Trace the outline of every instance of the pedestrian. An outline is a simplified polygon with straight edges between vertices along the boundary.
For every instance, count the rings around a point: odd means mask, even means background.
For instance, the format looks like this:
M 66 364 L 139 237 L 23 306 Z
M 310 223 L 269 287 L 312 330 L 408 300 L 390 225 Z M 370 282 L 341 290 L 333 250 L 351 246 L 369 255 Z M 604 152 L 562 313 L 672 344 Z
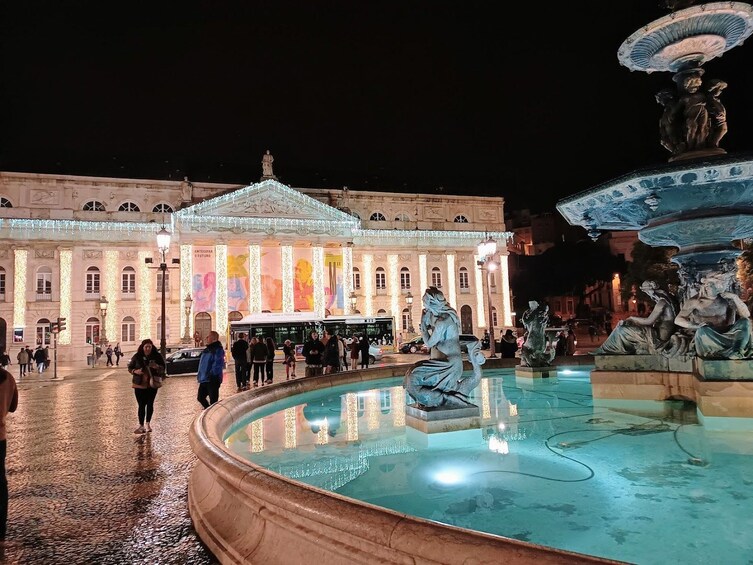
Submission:
M 11 364 L 11 360 L 9 355 L 8 355 L 7 351 L 4 350 L 2 354 L 1 356 L 0 354 L 0 365 L 2 366 L 3 370 Z
M 44 349 L 45 358 L 44 363 L 44 370 L 46 370 L 49 368 L 51 360 L 50 359 L 49 346 L 46 346 Z
M 240 333 L 238 339 L 231 345 L 231 355 L 234 361 L 237 392 L 240 392 L 245 389 L 246 376 L 248 372 L 247 353 L 248 353 L 249 345 L 245 333 Z
M 113 359 L 112 359 L 114 351 L 111 345 L 108 344 L 107 349 L 106 347 L 105 354 L 107 358 L 106 365 L 107 366 L 114 366 Z
M 116 366 L 119 366 L 119 361 L 123 354 L 118 341 L 113 351 L 115 356 L 116 362 L 115 361 Z
M 251 354 L 253 370 L 253 386 L 257 387 L 264 384 L 265 380 L 265 373 L 268 351 L 265 343 L 262 336 L 262 338 L 257 338 L 251 347 Z
M 44 369 L 46 357 L 45 353 L 41 346 L 38 346 L 33 355 L 33 359 L 37 366 L 37 370 L 39 374 L 42 374 Z
M 569 356 L 575 355 L 576 345 L 575 334 L 572 329 L 568 329 L 566 339 L 566 349 L 565 354 Z
M 322 354 L 324 351 L 324 345 L 320 339 L 318 332 L 315 330 L 310 332 L 310 338 L 304 345 L 303 351 L 306 365 L 305 372 L 305 377 L 310 377 L 317 376 L 322 374 Z
M 144 339 L 141 343 L 128 365 L 128 370 L 132 375 L 132 385 L 138 405 L 138 417 L 139 425 L 133 432 L 137 434 L 142 434 L 153 431 L 150 424 L 153 415 L 154 403 L 158 389 L 150 387 L 150 376 L 152 372 L 164 375 L 165 371 L 165 362 L 160 353 L 154 345 L 151 339 Z
M 339 341 L 336 336 L 330 333 L 329 330 L 325 329 L 322 342 L 324 343 L 324 352 L 322 358 L 322 364 L 324 368 L 324 374 L 336 373 L 339 369 L 339 361 L 340 357 L 339 348 Z
M 26 348 L 22 346 L 17 356 L 17 360 L 19 365 L 19 378 L 23 377 L 26 373 L 27 368 L 29 360 L 29 357 Z
M 354 334 L 351 339 L 350 348 L 350 353 L 351 369 L 355 371 L 358 367 L 358 362 L 360 354 L 360 341 L 357 335 Z
M 29 346 L 26 346 L 26 350 L 28 358 L 27 365 L 26 373 L 31 374 L 34 370 L 34 353 Z
M 518 349 L 518 344 L 517 339 L 512 329 L 507 329 L 500 341 L 500 354 L 502 358 L 515 358 L 515 354 Z
M 296 365 L 295 348 L 294 344 L 289 339 L 284 342 L 283 349 L 284 359 L 283 363 L 286 367 L 286 380 L 290 380 L 291 376 L 294 380 L 296 378 L 295 369 Z
M 361 368 L 365 368 L 368 369 L 369 365 L 369 358 L 370 344 L 367 333 L 365 333 L 362 338 L 360 343 L 361 363 Z
M 347 371 L 349 364 L 348 357 L 348 349 L 345 340 L 342 336 L 338 334 L 337 337 L 339 344 L 340 364 L 341 370 Z
M 197 400 L 205 409 L 218 401 L 220 387 L 223 381 L 223 375 L 225 364 L 225 351 L 220 341 L 218 332 L 214 331 L 210 331 L 205 338 L 206 346 L 201 354 L 199 362 L 199 368 L 197 374 L 197 380 L 199 384 L 197 396 Z
M 273 384 L 273 372 L 274 360 L 276 352 L 276 345 L 272 337 L 267 337 L 266 340 L 267 355 L 266 360 L 266 384 Z
M 403 342 L 403 334 L 400 332 L 397 337 L 397 350 L 399 351 L 401 346 Z
M 16 411 L 18 403 L 18 393 L 16 382 L 11 373 L 4 369 L 0 369 L 0 542 L 4 542 L 6 535 L 9 495 L 5 464 L 7 452 L 7 439 L 6 418 L 8 413 Z
M 95 366 L 98 364 L 99 360 L 103 354 L 103 350 L 102 349 L 98 344 L 95 349 Z

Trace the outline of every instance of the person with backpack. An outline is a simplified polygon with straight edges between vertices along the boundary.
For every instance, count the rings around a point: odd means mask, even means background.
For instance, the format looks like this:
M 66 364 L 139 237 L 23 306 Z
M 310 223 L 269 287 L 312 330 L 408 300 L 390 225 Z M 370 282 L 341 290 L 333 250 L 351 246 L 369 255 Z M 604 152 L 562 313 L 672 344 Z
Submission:
M 235 374 L 237 389 L 237 393 L 248 388 L 248 384 L 247 380 L 248 370 L 247 354 L 249 348 L 249 344 L 244 333 L 241 333 L 236 341 L 231 345 L 231 355 L 234 361 L 235 367 Z

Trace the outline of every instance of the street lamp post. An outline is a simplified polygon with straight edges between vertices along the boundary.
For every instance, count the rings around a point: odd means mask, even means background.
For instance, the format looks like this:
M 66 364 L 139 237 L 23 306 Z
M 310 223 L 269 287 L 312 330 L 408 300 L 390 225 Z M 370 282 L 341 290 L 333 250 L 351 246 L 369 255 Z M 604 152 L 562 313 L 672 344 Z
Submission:
M 157 234 L 157 245 L 161 259 L 159 269 L 162 274 L 161 281 L 161 300 L 160 341 L 160 352 L 164 360 L 166 354 L 166 281 L 167 267 L 166 258 L 170 245 L 171 234 L 163 225 Z
M 182 340 L 182 344 L 189 344 L 192 340 L 190 334 L 190 320 L 192 304 L 193 300 L 189 292 L 184 299 L 184 306 L 185 320 L 184 334 Z
M 497 263 L 493 261 L 497 250 L 497 243 L 491 236 L 485 241 L 481 242 L 478 246 L 479 265 L 483 271 L 486 271 L 487 297 L 488 312 L 487 316 L 490 342 L 490 349 L 489 358 L 496 358 L 496 353 L 494 327 L 492 316 L 491 283 L 491 274 L 497 267 Z
M 414 329 L 412 325 L 412 312 L 413 296 L 410 291 L 406 294 L 405 298 L 408 309 L 408 333 L 412 335 L 414 333 Z
M 99 339 L 100 344 L 107 345 L 108 342 L 106 332 L 106 318 L 108 305 L 108 301 L 105 296 L 101 296 L 99 304 L 99 307 L 102 320 Z

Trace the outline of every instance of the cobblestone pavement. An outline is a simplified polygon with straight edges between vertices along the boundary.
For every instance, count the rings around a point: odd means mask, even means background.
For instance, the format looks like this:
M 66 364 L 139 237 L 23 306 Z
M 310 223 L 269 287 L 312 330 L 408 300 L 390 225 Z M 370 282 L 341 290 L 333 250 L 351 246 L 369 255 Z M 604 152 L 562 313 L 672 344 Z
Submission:
M 8 416 L 8 453 L 6 462 L 10 496 L 7 542 L 0 559 L 8 563 L 122 564 L 127 563 L 204 564 L 217 563 L 195 534 L 187 509 L 187 481 L 195 460 L 188 442 L 188 427 L 201 408 L 195 398 L 197 386 L 194 376 L 171 377 L 157 395 L 151 434 L 135 435 L 137 406 L 126 368 L 58 367 L 58 380 L 51 380 L 52 372 L 25 377 L 19 381 L 19 408 Z M 222 388 L 221 398 L 236 391 L 227 379 Z M 18 366 L 9 367 L 17 378 Z

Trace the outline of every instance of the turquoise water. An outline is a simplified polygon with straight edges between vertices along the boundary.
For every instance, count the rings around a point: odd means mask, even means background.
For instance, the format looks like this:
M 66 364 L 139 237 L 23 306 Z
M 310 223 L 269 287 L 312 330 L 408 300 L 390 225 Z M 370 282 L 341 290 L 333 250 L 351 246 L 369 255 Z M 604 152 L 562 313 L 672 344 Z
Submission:
M 593 405 L 588 370 L 560 370 L 558 378 L 538 381 L 516 378 L 511 370 L 488 370 L 474 397 L 482 415 L 482 428 L 427 435 L 405 425 L 406 396 L 399 378 L 341 387 L 293 397 L 256 411 L 227 435 L 226 446 L 246 459 L 290 478 L 376 505 L 439 522 L 572 551 L 636 563 L 753 563 L 753 436 L 742 432 L 709 432 L 696 423 L 694 407 L 669 402 L 653 413 L 609 409 Z

